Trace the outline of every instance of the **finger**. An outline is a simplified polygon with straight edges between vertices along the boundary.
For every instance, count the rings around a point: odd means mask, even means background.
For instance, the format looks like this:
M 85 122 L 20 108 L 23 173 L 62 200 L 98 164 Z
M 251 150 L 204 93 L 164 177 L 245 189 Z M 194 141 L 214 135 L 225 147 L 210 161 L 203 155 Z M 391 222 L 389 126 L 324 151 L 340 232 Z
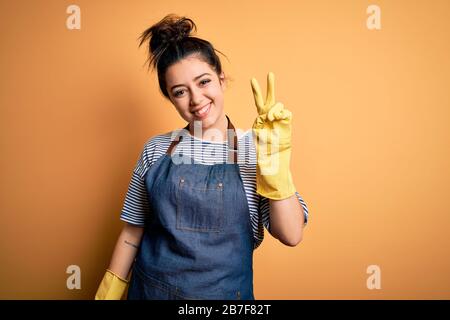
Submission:
M 263 128 L 266 120 L 267 116 L 266 114 L 262 114 L 264 115 L 259 115 L 255 120 L 253 126 L 253 128 L 258 128 L 256 129 Z
M 275 119 L 279 117 L 280 112 L 284 109 L 284 105 L 281 103 L 276 103 L 274 106 L 269 109 L 268 114 L 268 120 L 270 121 L 274 121 Z
M 255 104 L 257 108 L 258 114 L 262 114 L 264 105 L 263 99 L 261 94 L 261 90 L 257 81 L 255 78 L 252 78 L 251 80 L 251 84 L 255 102 Z
M 292 117 L 292 112 L 285 108 L 281 111 L 281 115 L 279 121 L 280 119 L 282 123 L 289 123 L 291 121 Z
M 275 77 L 273 72 L 269 72 L 267 76 L 267 91 L 266 102 L 265 104 L 269 106 L 273 106 L 275 103 L 275 94 L 274 89 L 275 91 L 274 84 Z

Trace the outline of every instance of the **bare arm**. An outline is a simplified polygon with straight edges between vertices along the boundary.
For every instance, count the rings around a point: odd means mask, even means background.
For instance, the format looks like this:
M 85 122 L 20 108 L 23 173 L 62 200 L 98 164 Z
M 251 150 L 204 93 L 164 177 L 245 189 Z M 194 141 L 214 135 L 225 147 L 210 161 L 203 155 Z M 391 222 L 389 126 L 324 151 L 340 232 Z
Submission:
M 304 216 L 303 210 L 295 194 L 289 198 L 282 200 L 269 200 L 270 204 L 270 231 L 272 235 L 285 245 L 294 246 L 301 242 L 303 236 Z
M 129 273 L 141 241 L 144 229 L 143 227 L 135 226 L 131 224 L 126 223 L 121 232 L 117 241 L 112 257 L 108 270 L 109 269 L 123 279 L 127 279 Z

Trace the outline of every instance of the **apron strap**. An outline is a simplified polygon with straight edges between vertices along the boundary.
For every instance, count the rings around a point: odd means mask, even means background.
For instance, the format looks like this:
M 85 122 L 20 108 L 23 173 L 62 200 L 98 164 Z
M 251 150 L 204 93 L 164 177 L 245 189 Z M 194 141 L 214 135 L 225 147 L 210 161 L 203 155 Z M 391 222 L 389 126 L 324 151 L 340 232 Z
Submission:
M 228 116 L 226 116 L 226 117 L 228 121 L 227 133 L 228 143 L 228 163 L 237 163 L 238 147 L 237 139 L 237 135 L 235 129 L 235 128 Z M 180 141 L 182 140 L 183 136 L 180 132 L 175 138 L 170 145 L 166 152 L 167 155 L 172 156 L 173 149 L 177 146 Z M 184 129 L 185 131 L 186 129 L 189 133 L 189 125 L 188 123 Z

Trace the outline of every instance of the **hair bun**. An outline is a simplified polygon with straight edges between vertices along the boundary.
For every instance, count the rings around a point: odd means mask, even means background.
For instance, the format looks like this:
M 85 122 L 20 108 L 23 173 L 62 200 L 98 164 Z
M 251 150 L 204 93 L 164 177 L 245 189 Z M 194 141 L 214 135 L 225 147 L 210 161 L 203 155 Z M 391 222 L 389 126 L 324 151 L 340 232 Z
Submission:
M 194 22 L 190 19 L 185 17 L 180 17 L 174 14 L 169 14 L 151 28 L 151 35 L 150 48 L 153 53 L 157 52 L 161 47 L 167 47 L 168 45 L 176 43 L 188 37 L 193 29 L 197 30 Z

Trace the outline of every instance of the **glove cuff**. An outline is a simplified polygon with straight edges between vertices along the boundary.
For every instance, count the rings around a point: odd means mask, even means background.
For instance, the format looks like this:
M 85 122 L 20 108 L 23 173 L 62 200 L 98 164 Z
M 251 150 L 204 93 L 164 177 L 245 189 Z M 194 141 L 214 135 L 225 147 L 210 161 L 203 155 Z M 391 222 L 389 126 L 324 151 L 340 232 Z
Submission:
M 260 195 L 266 198 L 274 200 L 281 200 L 286 199 L 290 197 L 295 194 L 296 190 L 291 174 L 290 170 L 288 168 L 286 171 L 275 176 L 265 176 L 260 173 L 260 169 L 258 165 L 257 169 L 256 182 L 257 188 L 256 192 Z
M 112 276 L 116 277 L 120 280 L 127 283 L 127 285 L 129 281 L 121 277 L 109 269 L 106 269 L 106 272 L 111 274 Z
M 120 300 L 127 286 L 128 282 L 117 275 L 113 272 L 111 270 L 107 269 L 105 274 L 95 296 L 95 300 Z

